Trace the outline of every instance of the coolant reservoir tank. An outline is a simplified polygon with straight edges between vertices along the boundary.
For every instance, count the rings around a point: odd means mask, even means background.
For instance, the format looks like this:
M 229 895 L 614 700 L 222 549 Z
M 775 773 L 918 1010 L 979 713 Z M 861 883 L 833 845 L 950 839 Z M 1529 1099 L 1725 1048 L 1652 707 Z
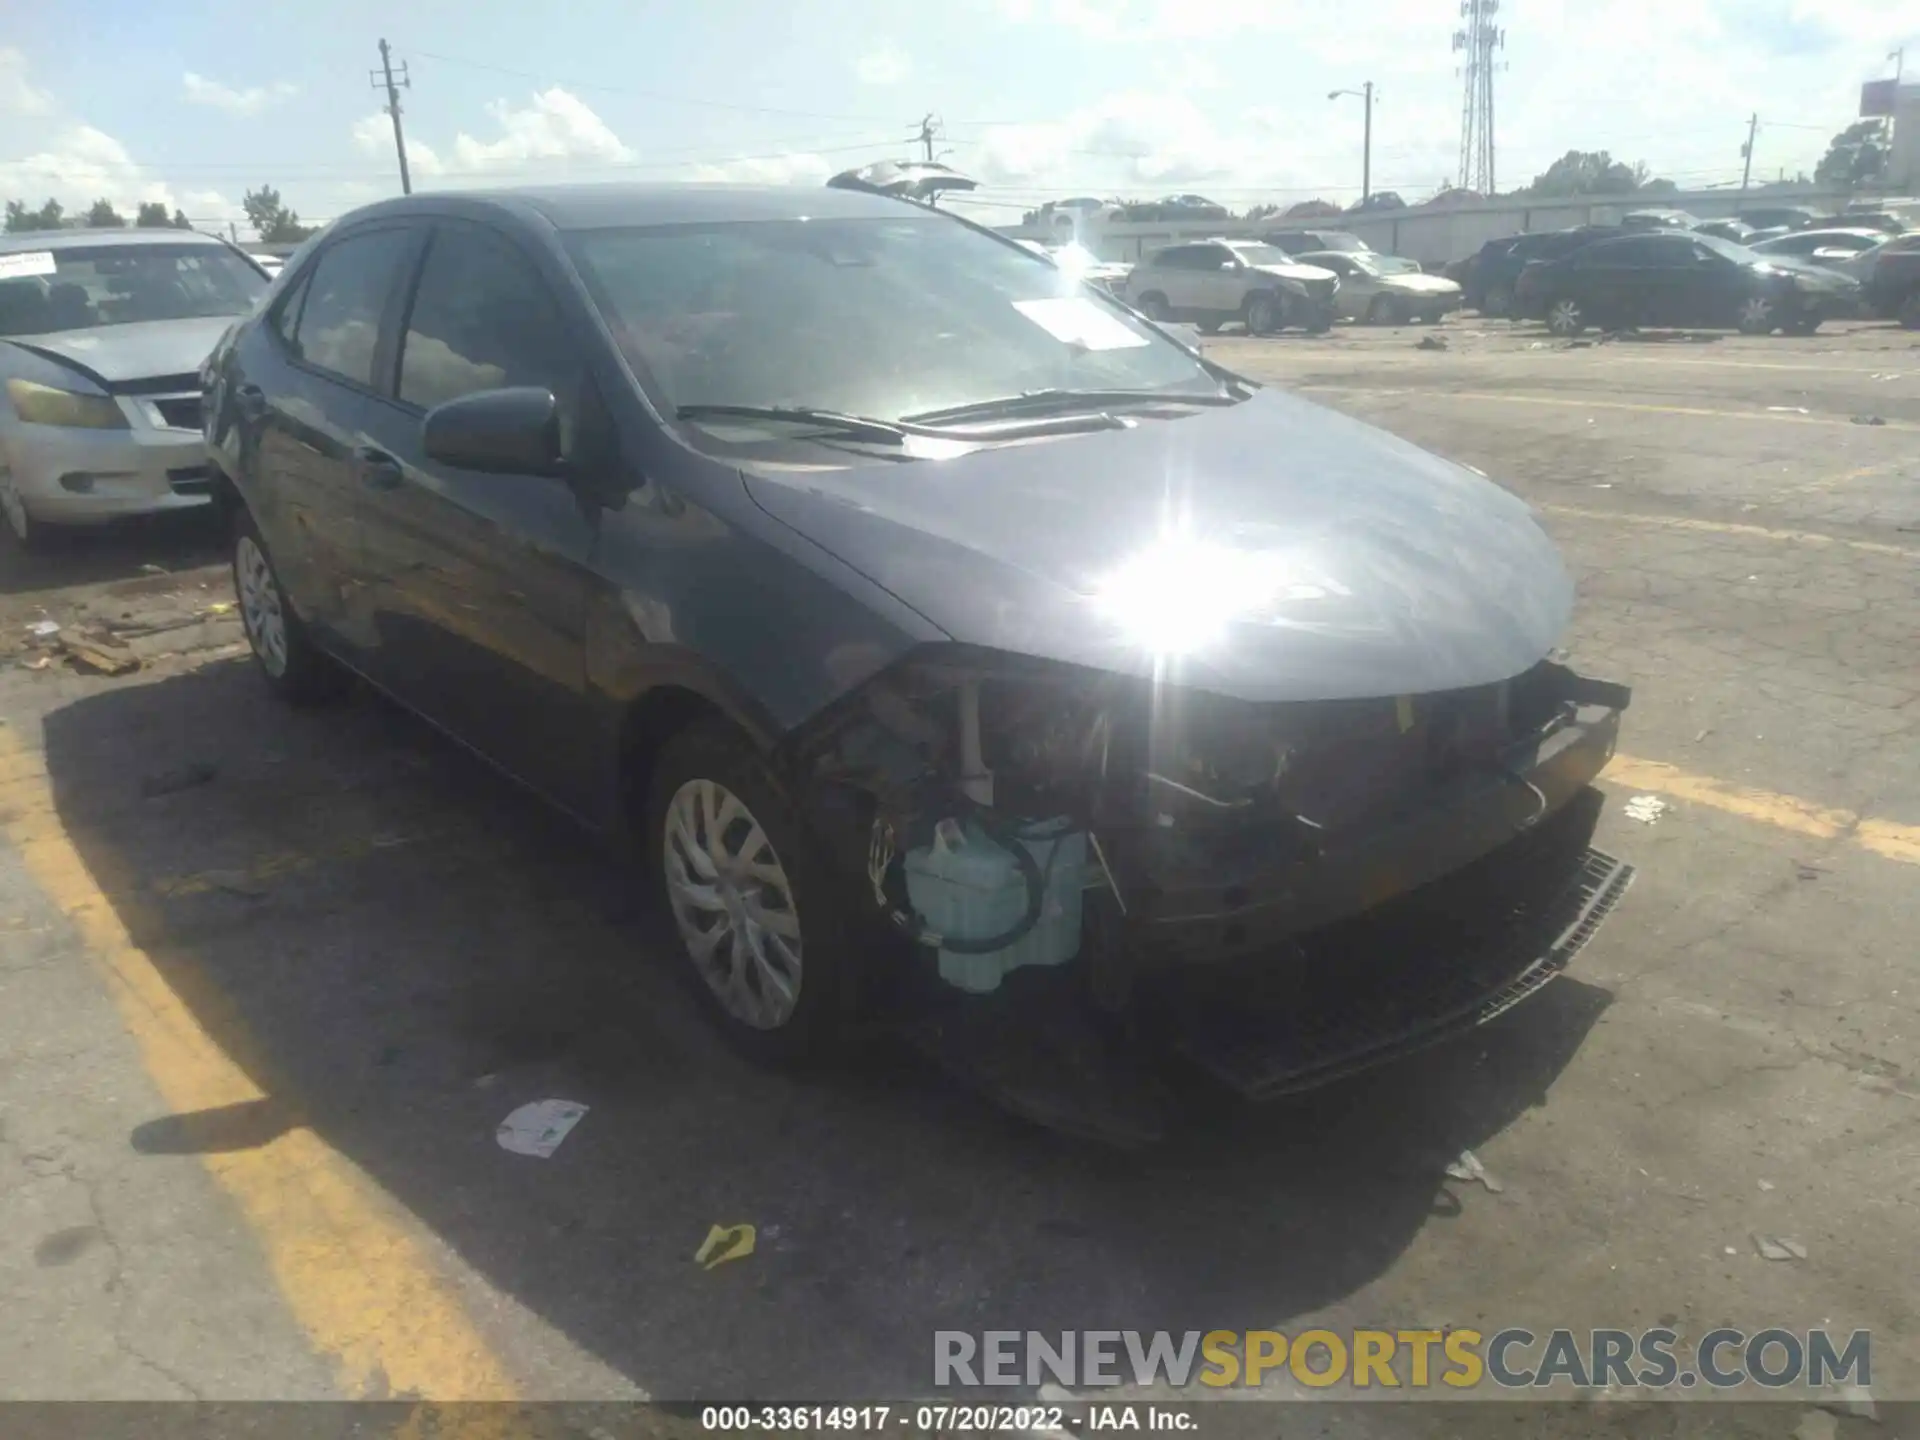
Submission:
M 903 862 L 909 900 L 929 931 L 942 938 L 981 943 L 1013 931 L 1028 910 L 1028 886 L 1012 854 L 973 821 L 941 820 L 931 845 L 909 850 Z M 1080 945 L 1083 895 L 1086 885 L 1086 835 L 1064 818 L 1024 826 L 1019 840 L 1045 879 L 1040 920 L 1019 940 L 984 954 L 964 953 L 942 945 L 937 964 L 942 980 L 962 990 L 981 994 L 996 990 L 1007 973 L 1024 965 L 1059 965 L 1076 957 Z

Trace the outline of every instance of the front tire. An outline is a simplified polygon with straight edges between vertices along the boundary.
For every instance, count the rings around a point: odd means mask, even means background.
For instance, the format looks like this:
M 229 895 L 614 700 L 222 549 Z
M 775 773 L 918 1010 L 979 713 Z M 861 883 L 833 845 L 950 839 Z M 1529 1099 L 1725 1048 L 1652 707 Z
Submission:
M 27 511 L 24 500 L 10 475 L 0 473 L 0 518 L 17 549 L 30 554 L 45 553 L 51 546 L 54 534 L 47 525 L 34 519 Z
M 1250 336 L 1263 336 L 1279 333 L 1286 324 L 1286 310 L 1282 299 L 1270 292 L 1260 292 L 1249 297 L 1245 306 L 1245 325 Z
M 1405 317 L 1398 302 L 1390 295 L 1377 295 L 1370 303 L 1366 317 L 1369 324 L 1389 326 L 1405 324 Z
M 1170 320 L 1171 312 L 1166 297 L 1156 292 L 1151 292 L 1142 296 L 1139 303 L 1140 312 L 1150 321 L 1163 324 Z
M 241 507 L 233 513 L 232 574 L 244 631 L 259 670 L 276 696 L 291 704 L 304 706 L 322 703 L 339 694 L 345 685 L 346 673 L 316 645 L 286 599 L 263 540 L 250 513 Z
M 710 1015 L 735 1046 L 761 1061 L 788 1064 L 825 1059 L 837 1049 L 851 1008 L 850 920 L 841 889 L 796 809 L 747 738 L 721 721 L 690 726 L 667 742 L 655 768 L 643 818 L 652 882 L 658 886 L 696 991 Z
M 1736 319 L 1736 325 L 1740 333 L 1751 335 L 1763 335 L 1771 333 L 1779 324 L 1776 308 L 1772 301 L 1762 296 L 1751 296 L 1741 303 Z

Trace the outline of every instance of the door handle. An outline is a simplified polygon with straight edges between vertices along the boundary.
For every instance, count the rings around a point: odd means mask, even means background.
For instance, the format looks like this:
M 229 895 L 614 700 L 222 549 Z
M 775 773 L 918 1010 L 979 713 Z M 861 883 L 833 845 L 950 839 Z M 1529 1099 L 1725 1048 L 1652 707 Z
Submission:
M 362 484 L 373 490 L 393 490 L 402 483 L 403 473 L 399 462 L 389 454 L 375 447 L 361 446 L 354 451 L 355 466 Z
M 250 421 L 260 420 L 266 413 L 267 405 L 264 390 L 258 385 L 247 384 L 239 387 L 235 393 L 236 407 L 243 418 Z

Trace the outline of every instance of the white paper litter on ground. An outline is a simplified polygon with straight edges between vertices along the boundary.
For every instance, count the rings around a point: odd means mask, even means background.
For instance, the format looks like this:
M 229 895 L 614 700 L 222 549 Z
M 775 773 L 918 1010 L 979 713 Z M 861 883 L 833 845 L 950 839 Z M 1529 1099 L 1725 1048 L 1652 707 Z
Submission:
M 1457 1159 L 1446 1166 L 1445 1173 L 1451 1178 L 1465 1182 L 1479 1182 L 1491 1193 L 1500 1193 L 1504 1188 L 1502 1184 L 1487 1172 L 1479 1158 L 1470 1149 L 1462 1151 Z
M 1095 351 L 1146 347 L 1150 342 L 1148 337 L 1137 333 L 1091 300 L 1083 297 L 1063 297 L 1013 302 L 1016 310 L 1060 341 Z
M 1629 800 L 1624 807 L 1624 812 L 1628 818 L 1644 824 L 1654 824 L 1668 809 L 1666 802 L 1655 796 L 1649 795 L 1639 795 Z
M 520 1106 L 501 1122 L 496 1131 L 497 1143 L 508 1152 L 548 1159 L 587 1111 L 587 1106 L 567 1100 L 547 1099 Z

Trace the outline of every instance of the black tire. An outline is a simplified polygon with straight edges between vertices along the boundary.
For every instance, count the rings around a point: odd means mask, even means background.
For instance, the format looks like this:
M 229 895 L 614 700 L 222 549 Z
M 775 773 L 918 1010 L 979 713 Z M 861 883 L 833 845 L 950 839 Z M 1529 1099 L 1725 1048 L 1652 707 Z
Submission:
M 1546 325 L 1550 332 L 1561 338 L 1568 338 L 1579 335 L 1588 325 L 1590 318 L 1578 303 L 1570 299 L 1561 299 L 1548 304 L 1546 315 Z
M 1382 294 L 1375 296 L 1369 305 L 1366 318 L 1369 324 L 1390 326 L 1401 325 L 1407 322 L 1399 303 L 1394 297 Z
M 640 822 L 649 879 L 667 915 L 682 974 L 720 1031 L 742 1052 L 763 1063 L 797 1065 L 833 1059 L 847 1031 L 857 990 L 849 884 L 830 869 L 798 811 L 749 739 L 724 721 L 702 721 L 668 739 L 656 762 Z M 792 917 L 799 943 L 791 1011 L 769 1023 L 753 1023 L 738 1012 L 738 1002 L 724 998 L 712 968 L 722 957 L 702 965 L 688 940 L 672 890 L 670 863 L 698 881 L 681 843 L 669 839 L 669 816 L 684 788 L 701 783 L 722 788 L 741 803 L 742 812 L 721 834 L 737 833 L 741 822 L 758 827 L 771 857 L 784 882 L 779 904 L 768 904 L 776 889 L 756 878 L 742 884 L 736 872 L 724 903 L 728 917 L 723 944 L 730 962 L 735 952 L 731 927 L 750 914 Z M 736 962 L 741 981 L 755 980 L 754 996 L 764 1000 L 770 993 L 747 948 Z M 697 810 L 701 800 L 697 790 L 687 802 Z M 723 889 L 718 879 L 707 891 Z
M 1149 292 L 1141 296 L 1138 305 L 1140 312 L 1149 319 L 1157 323 L 1165 323 L 1170 319 L 1171 313 L 1165 296 L 1157 292 Z
M 1895 317 L 1900 325 L 1907 330 L 1920 330 L 1920 289 L 1917 289 L 1906 296 L 1895 312 Z
M 0 525 L 15 548 L 23 553 L 36 555 L 46 553 L 54 547 L 60 531 L 32 518 L 12 490 L 11 479 L 0 479 Z
M 319 705 L 336 697 L 347 687 L 348 672 L 317 646 L 285 597 L 263 538 L 249 512 L 242 506 L 232 511 L 230 555 L 234 584 L 244 630 L 257 667 L 273 693 L 287 703 L 300 706 Z M 253 566 L 248 547 L 264 567 L 264 581 L 271 589 L 271 598 L 258 605 L 249 603 L 246 572 Z M 276 646 L 271 637 L 271 622 L 264 621 L 266 609 L 278 616 L 282 642 Z
M 1249 335 L 1260 336 L 1278 333 L 1285 328 L 1288 318 L 1286 301 L 1272 291 L 1261 291 L 1249 296 L 1244 304 L 1244 321 Z

